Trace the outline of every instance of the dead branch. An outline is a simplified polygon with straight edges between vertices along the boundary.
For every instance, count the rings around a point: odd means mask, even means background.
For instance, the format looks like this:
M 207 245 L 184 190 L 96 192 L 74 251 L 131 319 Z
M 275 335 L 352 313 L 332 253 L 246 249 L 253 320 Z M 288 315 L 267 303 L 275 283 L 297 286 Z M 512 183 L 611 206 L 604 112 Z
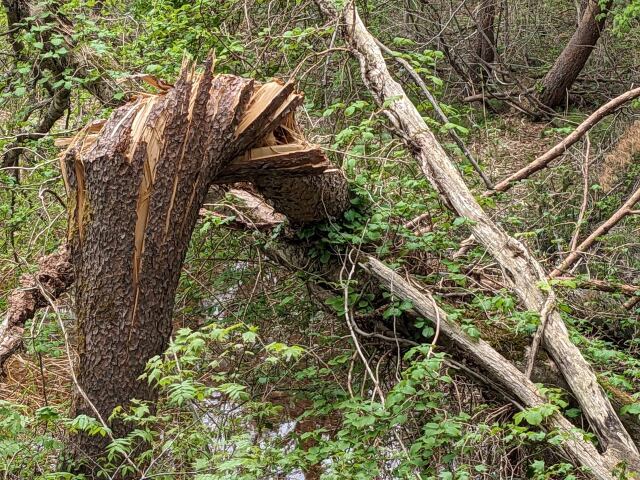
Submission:
M 584 218 L 588 203 L 589 183 L 589 161 L 591 144 L 588 133 L 585 138 L 586 142 L 586 148 L 585 157 L 583 161 L 582 173 L 583 175 L 583 192 L 581 206 L 576 222 L 576 225 L 569 246 L 571 252 L 575 251 L 579 237 L 581 226 Z
M 500 100 L 519 99 L 524 96 L 527 96 L 535 92 L 535 88 L 530 88 L 523 91 L 503 92 L 493 92 L 487 91 L 482 93 L 476 94 L 463 98 L 463 102 L 471 103 L 474 102 L 485 102 L 488 97 Z
M 74 280 L 73 270 L 70 260 L 70 253 L 67 246 L 63 245 L 56 252 L 40 259 L 38 272 L 31 274 L 24 274 L 20 282 L 20 286 L 11 293 L 8 299 L 8 308 L 4 319 L 0 326 L 0 373 L 3 372 L 5 361 L 19 349 L 22 344 L 22 339 L 25 323 L 33 318 L 38 309 L 48 305 L 48 300 L 43 291 L 52 299 L 58 299 L 70 286 Z
M 595 230 L 568 255 L 549 275 L 550 279 L 556 277 L 570 269 L 581 256 L 585 252 L 602 236 L 608 232 L 618 223 L 633 211 L 634 206 L 640 199 L 640 188 L 638 188 L 624 204 L 606 221 Z
M 546 167 L 554 160 L 559 157 L 571 146 L 579 140 L 592 128 L 604 118 L 613 113 L 620 107 L 626 103 L 636 98 L 640 97 L 640 87 L 628 91 L 606 103 L 594 112 L 586 119 L 570 134 L 552 148 L 521 169 L 495 185 L 494 190 L 485 192 L 485 195 L 490 195 L 496 192 L 503 192 L 508 190 L 517 182 L 529 177 L 534 173 Z
M 471 220 L 474 237 L 485 246 L 502 267 L 509 282 L 527 309 L 541 313 L 547 298 L 537 285 L 544 283 L 547 277 L 540 264 L 521 243 L 511 237 L 484 212 L 469 190 L 452 162 L 400 85 L 391 77 L 381 52 L 374 39 L 364 25 L 352 4 L 348 4 L 340 14 L 329 0 L 315 0 L 323 12 L 333 19 L 339 20 L 342 25 L 342 33 L 360 63 L 363 80 L 396 129 L 400 131 L 416 158 L 424 174 L 441 196 L 458 214 Z M 570 340 L 567 329 L 557 309 L 551 309 L 543 337 L 544 346 L 557 364 L 565 377 L 607 454 L 640 467 L 640 456 L 636 446 L 622 425 L 605 393 L 598 384 L 595 374 L 578 349 Z
M 630 296 L 636 295 L 637 292 L 640 292 L 640 286 L 626 284 L 612 283 L 596 279 L 585 279 L 569 276 L 555 276 L 554 280 L 561 283 L 554 283 L 554 285 L 563 286 L 561 282 L 575 283 L 577 288 L 584 289 L 595 290 L 610 293 L 621 293 Z
M 405 69 L 421 90 L 431 104 L 440 120 L 445 124 L 449 123 L 449 119 L 442 110 L 436 98 L 431 93 L 423 80 L 409 62 L 398 56 L 381 42 L 376 39 L 377 45 L 386 53 L 391 56 Z M 448 133 L 461 150 L 465 156 L 479 175 L 488 189 L 493 189 L 493 185 L 462 140 L 454 129 L 449 129 Z
M 624 308 L 628 310 L 632 310 L 640 301 L 640 296 L 635 296 L 623 304 Z

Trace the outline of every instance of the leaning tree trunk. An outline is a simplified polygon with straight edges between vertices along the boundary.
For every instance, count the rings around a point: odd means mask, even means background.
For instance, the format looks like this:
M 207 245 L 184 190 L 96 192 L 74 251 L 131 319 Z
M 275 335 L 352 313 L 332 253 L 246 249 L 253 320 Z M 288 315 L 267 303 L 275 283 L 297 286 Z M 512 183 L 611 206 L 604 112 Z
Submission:
M 276 143 L 284 137 L 278 130 L 300 103 L 301 95 L 294 93 L 292 86 L 273 82 L 259 87 L 249 80 L 229 75 L 214 75 L 209 61 L 203 74 L 195 74 L 192 68 L 185 67 L 175 87 L 162 96 L 143 96 L 116 111 L 104 125 L 88 127 L 74 139 L 63 159 L 63 173 L 69 196 L 69 239 L 75 275 L 79 360 L 77 370 L 78 389 L 73 402 L 72 415 L 86 414 L 108 423 L 115 437 L 126 435 L 129 429 L 121 422 L 107 420 L 116 406 L 127 406 L 132 399 L 155 400 L 154 388 L 138 379 L 150 357 L 162 354 L 170 340 L 175 293 L 185 255 L 201 206 L 209 188 L 219 176 L 235 182 L 242 173 L 247 181 L 268 176 L 276 186 L 279 167 L 287 175 L 319 174 L 327 167 L 317 166 L 318 148 L 287 145 L 268 147 L 277 153 L 256 155 L 251 146 Z M 75 470 L 93 477 L 91 464 L 102 455 L 109 439 L 79 434 L 71 439 L 70 452 Z M 337 193 L 330 211 L 339 214 L 346 206 L 346 181 L 331 174 L 326 179 Z M 312 216 L 301 203 L 297 209 L 305 219 L 326 217 L 322 211 Z M 292 153 L 302 148 L 313 160 L 292 159 Z M 329 190 L 324 189 L 329 203 Z
M 599 4 L 599 0 L 589 0 L 577 28 L 569 42 L 541 82 L 541 92 L 538 99 L 545 106 L 553 108 L 561 104 L 565 99 L 569 90 L 582 70 L 595 47 L 604 27 L 605 17 L 600 18 L 602 11 Z

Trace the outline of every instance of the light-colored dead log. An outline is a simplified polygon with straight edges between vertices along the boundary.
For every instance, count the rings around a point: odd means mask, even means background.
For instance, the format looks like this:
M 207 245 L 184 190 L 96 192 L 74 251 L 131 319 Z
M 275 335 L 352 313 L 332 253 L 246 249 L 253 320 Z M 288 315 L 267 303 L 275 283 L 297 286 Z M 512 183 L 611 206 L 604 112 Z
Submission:
M 363 81 L 396 129 L 400 132 L 415 156 L 423 173 L 445 201 L 460 216 L 468 218 L 475 238 L 483 244 L 501 266 L 509 283 L 527 309 L 538 313 L 542 312 L 549 295 L 541 290 L 539 286 L 546 283 L 546 275 L 540 264 L 521 243 L 511 237 L 486 214 L 469 190 L 452 162 L 400 85 L 391 77 L 381 52 L 374 38 L 368 31 L 351 2 L 339 13 L 329 0 L 315 0 L 323 12 L 341 25 L 343 35 L 360 64 Z M 549 313 L 543 336 L 543 345 L 559 367 L 579 402 L 585 415 L 609 458 L 616 458 L 621 462 L 629 462 L 636 468 L 640 468 L 640 458 L 637 447 L 624 428 L 590 366 L 570 339 L 567 330 L 557 309 L 552 309 Z
M 518 366 L 519 373 L 515 373 L 511 365 L 506 365 L 502 362 L 509 361 L 489 347 L 490 356 L 484 355 L 485 349 L 475 349 L 479 342 L 471 339 L 472 348 L 467 351 L 446 335 L 451 327 L 469 345 L 469 339 L 454 322 L 449 321 L 445 313 L 439 310 L 440 318 L 449 324 L 444 326 L 446 340 L 442 346 L 456 355 L 461 354 L 472 361 L 479 367 L 483 367 L 482 363 L 473 359 L 479 355 L 482 361 L 497 358 L 499 362 L 492 364 L 499 369 L 498 375 L 485 386 L 495 390 L 498 384 L 497 393 L 504 394 L 508 400 L 516 400 L 519 405 L 534 406 L 526 402 L 536 397 L 524 395 L 531 390 L 531 381 L 521 373 L 525 366 Z M 315 263 L 308 257 L 303 244 L 293 243 L 281 238 L 278 242 L 266 242 L 261 248 L 270 259 L 279 265 L 294 272 L 308 272 L 309 266 Z M 248 218 L 244 223 L 245 228 L 270 224 L 273 227 L 284 220 L 274 215 L 273 210 L 256 194 L 242 190 L 233 189 L 228 192 L 248 208 L 241 209 Z M 534 367 L 532 374 L 532 381 L 568 390 L 569 386 L 551 362 L 539 362 Z M 375 259 L 372 259 L 375 264 L 381 266 L 380 273 L 385 277 L 381 280 L 376 279 L 375 272 L 368 268 L 363 277 L 367 283 L 376 284 L 380 283 L 389 285 L 390 275 L 395 273 Z M 636 443 L 640 437 L 640 426 L 635 416 L 627 414 L 620 416 Z M 607 387 L 607 391 L 613 394 L 614 406 L 617 412 L 625 405 L 633 403 L 633 399 L 611 387 Z M 309 290 L 319 297 L 321 302 L 334 295 L 323 286 L 314 283 Z M 426 304 L 427 313 L 418 311 L 415 315 L 424 316 L 431 321 L 438 320 L 433 303 L 430 299 Z M 331 268 L 328 272 L 322 271 L 318 277 L 331 282 L 338 280 Z M 392 339 L 394 343 L 398 341 L 403 344 L 413 345 L 418 344 L 407 339 Z M 580 447 L 579 451 L 593 452 L 593 446 L 586 441 L 586 446 Z M 415 289 L 413 291 L 424 300 L 423 294 Z M 393 282 L 389 289 L 397 287 L 397 282 Z M 571 426 L 564 420 L 563 428 Z M 585 441 L 579 436 L 577 441 Z M 423 300 L 420 305 L 426 306 Z M 486 342 L 481 341 L 484 348 Z

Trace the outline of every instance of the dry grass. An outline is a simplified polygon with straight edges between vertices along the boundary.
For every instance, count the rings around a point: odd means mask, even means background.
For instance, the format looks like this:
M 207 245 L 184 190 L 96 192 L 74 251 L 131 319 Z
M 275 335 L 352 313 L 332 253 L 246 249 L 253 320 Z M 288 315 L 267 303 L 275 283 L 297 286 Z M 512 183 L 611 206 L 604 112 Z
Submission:
M 475 136 L 470 145 L 473 151 L 483 162 L 486 166 L 486 171 L 491 172 L 491 176 L 495 179 L 501 179 L 526 165 L 543 153 L 555 143 L 555 136 L 544 136 L 543 133 L 549 126 L 539 122 L 533 122 L 520 115 L 510 115 L 500 119 L 501 125 L 487 128 L 479 135 Z
M 624 172 L 624 170 L 633 160 L 636 155 L 640 155 L 640 121 L 634 121 L 620 137 L 617 143 L 605 157 L 602 166 L 599 176 L 599 182 L 606 192 L 610 191 L 615 185 Z
M 47 405 L 60 405 L 66 403 L 70 397 L 71 389 L 71 379 L 67 357 L 53 358 L 43 355 L 41 359 L 35 356 L 20 354 L 12 357 L 6 364 L 6 377 L 0 381 L 0 399 L 9 402 L 26 406 L 32 411 Z

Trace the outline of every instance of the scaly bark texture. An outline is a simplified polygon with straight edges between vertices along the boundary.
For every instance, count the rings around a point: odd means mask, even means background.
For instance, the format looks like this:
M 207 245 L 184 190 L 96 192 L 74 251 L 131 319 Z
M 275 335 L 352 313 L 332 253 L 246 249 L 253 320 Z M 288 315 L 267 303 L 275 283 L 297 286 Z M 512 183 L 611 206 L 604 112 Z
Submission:
M 38 272 L 31 274 L 25 274 L 20 281 L 20 286 L 12 292 L 8 299 L 8 307 L 6 315 L 0 326 L 0 374 L 2 374 L 5 362 L 22 344 L 22 338 L 25 322 L 33 317 L 39 308 L 49 305 L 50 301 L 57 299 L 72 284 L 74 277 L 68 248 L 65 244 L 57 251 L 40 260 Z
M 69 239 L 76 278 L 76 309 L 79 337 L 78 391 L 74 398 L 72 415 L 84 414 L 108 419 L 115 406 L 127 406 L 131 399 L 151 400 L 155 398 L 153 387 L 138 379 L 149 359 L 165 351 L 171 334 L 174 297 L 188 244 L 204 199 L 214 180 L 236 158 L 252 148 L 278 140 L 283 122 L 290 122 L 299 98 L 291 85 L 267 85 L 274 90 L 268 95 L 250 80 L 230 75 L 214 75 L 209 61 L 202 74 L 196 74 L 191 66 L 186 66 L 174 88 L 162 95 L 143 96 L 117 110 L 104 125 L 90 125 L 73 140 L 61 162 L 69 198 Z M 76 469 L 92 478 L 91 462 L 102 455 L 107 439 L 79 434 L 72 440 L 72 458 L 83 465 Z M 114 437 L 125 435 L 128 427 L 116 421 L 110 424 Z M 309 206 L 301 202 L 298 209 L 306 218 Z
M 538 98 L 541 103 L 550 108 L 561 105 L 565 99 L 569 90 L 584 67 L 595 47 L 604 27 L 605 17 L 600 18 L 602 11 L 599 4 L 599 0 L 589 0 L 576 30 L 566 46 L 544 78 L 541 83 L 542 90 Z

